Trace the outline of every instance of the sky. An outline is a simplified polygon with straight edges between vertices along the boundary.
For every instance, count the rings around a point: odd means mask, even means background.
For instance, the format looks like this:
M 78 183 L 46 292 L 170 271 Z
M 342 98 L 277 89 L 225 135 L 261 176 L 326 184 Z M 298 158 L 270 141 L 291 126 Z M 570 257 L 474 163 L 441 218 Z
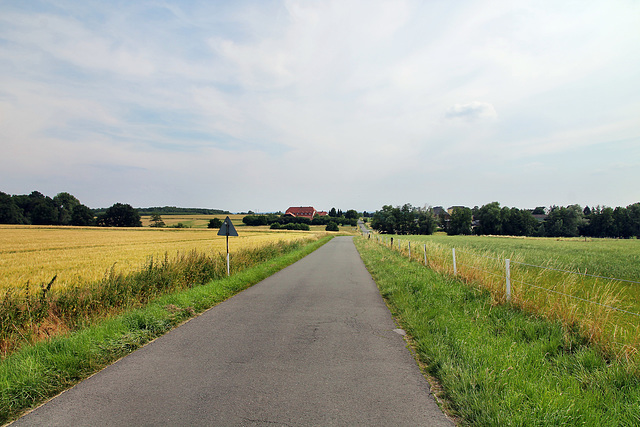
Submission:
M 107 207 L 119 201 L 136 207 L 175 206 L 261 212 L 284 211 L 290 206 L 314 206 L 317 210 L 350 209 L 373 212 L 384 205 L 445 206 L 480 206 L 495 201 L 510 207 L 585 205 L 626 206 L 640 201 L 640 4 L 637 0 L 425 1 L 332 0 L 180 1 L 5 0 L 0 3 L 0 191 L 11 194 L 70 192 L 88 207 Z

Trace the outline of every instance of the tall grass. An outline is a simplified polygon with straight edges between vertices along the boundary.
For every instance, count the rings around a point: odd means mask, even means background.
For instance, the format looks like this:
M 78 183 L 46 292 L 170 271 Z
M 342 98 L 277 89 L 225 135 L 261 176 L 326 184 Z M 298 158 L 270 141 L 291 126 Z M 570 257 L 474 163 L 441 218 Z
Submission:
M 5 290 L 0 296 L 0 350 L 3 358 L 12 351 L 24 344 L 31 344 L 45 338 L 79 328 L 94 319 L 118 313 L 128 308 L 140 306 L 161 295 L 203 284 L 226 276 L 226 254 L 190 250 L 171 257 L 166 253 L 161 259 L 149 257 L 142 270 L 132 273 L 119 273 L 115 264 L 101 280 L 78 286 L 51 289 L 56 277 L 38 287 L 35 292 L 27 282 L 24 291 L 13 288 Z M 278 241 L 254 248 L 239 250 L 231 254 L 232 273 L 236 273 L 285 253 L 297 250 L 314 239 L 301 239 L 290 241 Z
M 640 426 L 640 379 L 637 366 L 623 360 L 608 358 L 580 334 L 556 321 L 533 315 L 511 304 L 497 304 L 495 296 L 487 289 L 466 284 L 459 278 L 437 272 L 409 259 L 407 255 L 359 237 L 356 244 L 367 267 L 402 327 L 406 330 L 424 370 L 439 385 L 432 388 L 446 409 L 462 425 L 501 426 L 556 426 Z
M 563 265 L 548 251 L 549 257 L 539 268 L 528 264 L 527 251 L 506 254 L 477 245 L 456 247 L 456 274 L 460 279 L 484 288 L 490 291 L 496 305 L 506 302 L 506 282 L 505 257 L 511 257 L 511 303 L 530 312 L 543 315 L 552 320 L 559 320 L 567 327 L 578 331 L 611 356 L 640 361 L 640 314 L 640 301 L 635 297 L 637 290 L 622 282 L 586 276 Z M 425 247 L 427 265 L 436 271 L 453 275 L 452 247 L 429 239 L 422 239 L 418 236 L 394 236 L 394 249 L 408 256 L 411 241 L 411 258 L 420 263 L 425 263 Z M 390 236 L 385 237 L 386 244 L 390 246 Z M 547 241 L 544 245 L 552 245 L 554 241 Z M 460 243 L 457 239 L 448 242 Z

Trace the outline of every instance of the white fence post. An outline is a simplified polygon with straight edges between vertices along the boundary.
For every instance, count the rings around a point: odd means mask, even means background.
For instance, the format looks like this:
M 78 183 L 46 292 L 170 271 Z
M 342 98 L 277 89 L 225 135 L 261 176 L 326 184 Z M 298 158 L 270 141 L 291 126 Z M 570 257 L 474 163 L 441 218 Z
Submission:
M 427 260 L 426 245 L 425 243 L 423 247 L 424 255 L 424 261 L 426 267 L 428 265 Z
M 507 302 L 510 302 L 511 298 L 511 293 L 510 272 L 510 259 L 505 259 L 506 275 L 506 296 Z
M 453 268 L 454 276 L 458 275 L 457 274 L 456 257 L 455 248 L 452 248 L 453 262 Z

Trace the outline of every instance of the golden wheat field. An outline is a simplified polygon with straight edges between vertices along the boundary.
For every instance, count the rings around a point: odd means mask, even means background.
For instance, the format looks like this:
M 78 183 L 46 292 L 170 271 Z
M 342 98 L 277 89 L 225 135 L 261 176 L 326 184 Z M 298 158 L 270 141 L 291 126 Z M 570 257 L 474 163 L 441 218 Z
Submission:
M 0 291 L 9 288 L 25 289 L 28 282 L 30 290 L 38 289 L 57 275 L 54 288 L 77 285 L 101 279 L 112 267 L 118 272 L 125 273 L 141 269 L 151 256 L 164 258 L 166 253 L 171 257 L 180 252 L 195 250 L 206 252 L 226 252 L 226 237 L 217 236 L 218 229 L 121 228 L 20 226 L 0 225 Z M 244 229 L 239 231 L 239 236 L 230 238 L 230 252 L 256 247 L 267 243 L 281 240 L 288 241 L 318 234 L 306 232 L 286 231 L 257 231 Z
M 189 228 L 207 228 L 210 220 L 214 218 L 218 218 L 222 220 L 229 216 L 235 226 L 244 226 L 242 220 L 245 215 L 239 214 L 219 214 L 215 215 L 199 214 L 186 214 L 182 215 L 166 215 L 160 216 L 167 227 L 173 227 L 180 223 Z M 141 220 L 143 227 L 151 226 L 151 215 L 142 215 Z

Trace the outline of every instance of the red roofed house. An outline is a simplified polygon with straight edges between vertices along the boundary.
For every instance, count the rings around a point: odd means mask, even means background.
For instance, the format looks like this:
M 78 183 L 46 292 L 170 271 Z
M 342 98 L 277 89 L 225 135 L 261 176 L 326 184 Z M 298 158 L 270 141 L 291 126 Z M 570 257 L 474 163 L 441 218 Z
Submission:
M 305 217 L 311 219 L 318 213 L 313 207 L 289 207 L 285 213 L 285 215 L 288 215 L 296 217 Z

